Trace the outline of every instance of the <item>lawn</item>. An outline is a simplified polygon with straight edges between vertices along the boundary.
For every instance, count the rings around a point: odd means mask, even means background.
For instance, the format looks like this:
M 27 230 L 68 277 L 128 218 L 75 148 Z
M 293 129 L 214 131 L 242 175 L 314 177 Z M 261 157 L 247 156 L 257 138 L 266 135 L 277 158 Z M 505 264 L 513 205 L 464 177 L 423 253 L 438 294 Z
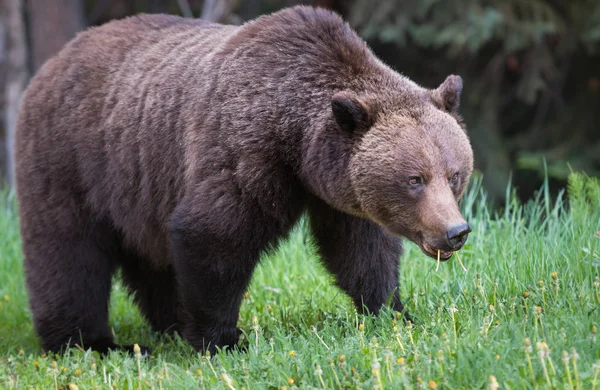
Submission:
M 568 189 L 568 203 L 561 198 L 554 202 L 543 188 L 536 199 L 522 205 L 512 196 L 499 214 L 490 212 L 477 179 L 461 204 L 473 231 L 460 255 L 468 271 L 463 271 L 456 259 L 442 264 L 436 273 L 436 262 L 422 254 L 414 244 L 406 242 L 401 275 L 403 301 L 417 322 L 413 327 L 392 319 L 394 313 L 386 312 L 376 317 L 361 316 L 321 266 L 310 243 L 305 221 L 299 224 L 289 239 L 274 252 L 264 256 L 244 300 L 239 322 L 244 332 L 247 352 L 223 351 L 212 357 L 201 356 L 179 339 L 169 339 L 152 334 L 124 289 L 116 282 L 111 303 L 111 323 L 117 342 L 146 344 L 154 350 L 151 357 L 137 357 L 115 352 L 103 358 L 93 352 L 74 349 L 62 356 L 45 356 L 32 330 L 26 296 L 14 196 L 4 194 L 0 201 L 0 387 L 26 389 L 81 388 L 157 388 L 262 389 L 361 388 L 516 389 L 543 388 L 600 389 L 600 290 L 600 183 L 596 180 L 573 174 Z

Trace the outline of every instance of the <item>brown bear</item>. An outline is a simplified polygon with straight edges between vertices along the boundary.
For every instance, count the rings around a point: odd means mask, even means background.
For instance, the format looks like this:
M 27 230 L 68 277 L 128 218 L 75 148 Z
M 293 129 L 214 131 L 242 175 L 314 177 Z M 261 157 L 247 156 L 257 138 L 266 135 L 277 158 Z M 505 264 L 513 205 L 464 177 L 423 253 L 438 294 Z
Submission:
M 472 150 L 458 111 L 462 82 L 459 76 L 449 76 L 437 89 L 425 89 L 387 67 L 336 13 L 312 7 L 294 7 L 261 17 L 241 26 L 226 26 L 166 15 L 140 15 L 84 31 L 42 67 L 24 95 L 17 131 L 17 186 L 27 285 L 35 327 L 46 350 L 56 351 L 76 343 L 103 352 L 116 347 L 107 321 L 111 279 L 117 269 L 155 332 L 177 331 L 198 350 L 235 345 L 239 335 L 236 325 L 241 299 L 262 252 L 279 243 L 306 211 L 321 259 L 359 308 L 375 314 L 390 299 L 393 310 L 403 311 L 398 291 L 401 236 L 417 243 L 428 255 L 446 260 L 463 245 L 470 230 L 457 206 L 473 170 Z

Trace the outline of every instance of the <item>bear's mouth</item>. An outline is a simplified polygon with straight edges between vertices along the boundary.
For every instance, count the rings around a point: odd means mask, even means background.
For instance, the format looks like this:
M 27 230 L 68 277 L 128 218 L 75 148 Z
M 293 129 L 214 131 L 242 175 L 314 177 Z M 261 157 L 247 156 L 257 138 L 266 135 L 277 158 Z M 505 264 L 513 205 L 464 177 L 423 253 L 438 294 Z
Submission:
M 423 242 L 420 246 L 421 250 L 426 254 L 431 257 L 437 260 L 438 258 L 438 249 L 435 249 L 425 242 Z M 440 261 L 447 261 L 453 255 L 453 251 L 447 251 L 439 249 L 439 257 Z

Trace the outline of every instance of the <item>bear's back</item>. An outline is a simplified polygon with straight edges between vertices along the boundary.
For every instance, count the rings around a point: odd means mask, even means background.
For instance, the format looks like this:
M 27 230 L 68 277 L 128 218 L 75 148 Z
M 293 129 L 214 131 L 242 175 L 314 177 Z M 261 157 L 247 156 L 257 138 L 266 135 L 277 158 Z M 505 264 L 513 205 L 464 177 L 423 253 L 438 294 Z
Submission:
M 207 54 L 237 28 L 166 15 L 141 15 L 113 22 L 82 32 L 55 56 L 46 62 L 31 82 L 23 98 L 16 137 L 17 183 L 21 204 L 35 203 L 34 198 L 42 193 L 52 199 L 54 187 L 67 188 L 81 197 L 82 207 L 89 208 L 99 217 L 111 221 L 122 232 L 136 232 L 129 239 L 130 243 L 160 257 L 164 256 L 164 242 L 155 238 L 162 236 L 163 226 L 182 190 L 184 112 L 194 109 L 190 86 Z M 34 208 L 23 207 L 23 213 L 35 212 Z

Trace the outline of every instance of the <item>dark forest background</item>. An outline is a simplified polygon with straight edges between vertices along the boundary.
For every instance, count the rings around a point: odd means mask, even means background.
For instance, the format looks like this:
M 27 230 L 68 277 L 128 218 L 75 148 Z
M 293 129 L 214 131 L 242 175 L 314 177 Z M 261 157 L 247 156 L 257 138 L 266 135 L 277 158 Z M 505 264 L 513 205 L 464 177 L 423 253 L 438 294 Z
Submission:
M 461 74 L 465 83 L 462 108 L 476 156 L 476 168 L 484 174 L 484 185 L 492 199 L 502 202 L 510 176 L 521 199 L 530 198 L 540 186 L 546 174 L 553 192 L 564 186 L 570 170 L 584 171 L 589 175 L 600 176 L 600 1 L 592 0 L 280 0 L 0 0 L 0 153 L 0 166 L 5 182 L 12 183 L 11 145 L 19 98 L 29 79 L 41 65 L 80 30 L 140 12 L 177 14 L 231 24 L 240 24 L 259 15 L 297 4 L 310 4 L 332 9 L 342 14 L 380 57 L 392 67 L 426 87 L 436 87 L 449 73 Z

